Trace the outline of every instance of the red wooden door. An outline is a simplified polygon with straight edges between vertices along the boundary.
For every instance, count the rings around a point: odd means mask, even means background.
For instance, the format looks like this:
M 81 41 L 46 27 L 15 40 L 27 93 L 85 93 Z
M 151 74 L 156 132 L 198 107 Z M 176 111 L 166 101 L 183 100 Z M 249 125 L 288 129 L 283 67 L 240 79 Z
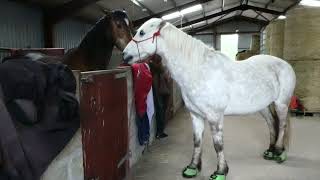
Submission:
M 127 104 L 127 85 L 125 75 L 125 73 L 113 73 L 93 72 L 82 75 L 81 84 L 81 120 L 84 155 L 84 172 L 85 180 L 121 180 L 125 178 L 128 163 L 122 160 L 127 155 L 128 149 L 128 127 Z

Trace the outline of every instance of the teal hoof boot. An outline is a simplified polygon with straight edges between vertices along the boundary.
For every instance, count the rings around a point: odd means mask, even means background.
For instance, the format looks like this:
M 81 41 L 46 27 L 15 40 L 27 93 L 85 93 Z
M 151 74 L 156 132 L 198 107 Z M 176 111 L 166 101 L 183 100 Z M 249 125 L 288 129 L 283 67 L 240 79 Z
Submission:
M 226 175 L 220 174 L 219 174 L 215 172 L 215 173 L 210 176 L 209 180 L 226 180 Z
M 185 178 L 192 178 L 197 176 L 199 172 L 200 172 L 198 168 L 194 167 L 187 166 L 182 172 L 182 176 Z
M 287 159 L 287 154 L 284 150 L 280 155 L 274 155 L 274 159 L 276 162 L 280 164 L 281 163 L 285 162 Z
M 273 160 L 274 158 L 274 153 L 272 151 L 268 150 L 266 150 L 263 154 L 263 158 L 267 160 Z

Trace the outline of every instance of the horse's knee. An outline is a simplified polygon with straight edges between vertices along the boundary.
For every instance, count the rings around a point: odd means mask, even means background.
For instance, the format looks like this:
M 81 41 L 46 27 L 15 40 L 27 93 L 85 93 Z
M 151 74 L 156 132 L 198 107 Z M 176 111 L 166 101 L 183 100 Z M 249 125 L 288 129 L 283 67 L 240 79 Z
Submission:
M 223 143 L 220 141 L 216 141 L 218 142 L 214 142 L 214 147 L 217 153 L 224 151 L 223 150 Z
M 191 113 L 192 121 L 194 136 L 195 140 L 200 139 L 201 139 L 203 134 L 204 128 L 204 120 L 202 118 L 192 114 Z

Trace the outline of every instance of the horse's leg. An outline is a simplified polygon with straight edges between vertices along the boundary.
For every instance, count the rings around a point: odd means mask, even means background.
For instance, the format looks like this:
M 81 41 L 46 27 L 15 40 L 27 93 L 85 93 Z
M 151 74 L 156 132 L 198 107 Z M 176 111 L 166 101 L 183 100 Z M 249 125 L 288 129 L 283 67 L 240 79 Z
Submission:
M 277 139 L 275 146 L 275 150 L 276 158 L 277 162 L 281 163 L 285 161 L 287 159 L 287 155 L 285 151 L 285 146 L 288 146 L 288 144 L 286 144 L 290 142 L 286 142 L 284 141 L 289 141 L 290 132 L 289 131 L 290 126 L 288 116 L 288 105 L 285 103 L 283 103 L 275 102 L 275 107 L 276 113 L 278 117 L 279 121 L 279 131 Z
M 270 142 L 269 149 L 264 152 L 263 157 L 268 160 L 272 160 L 273 158 L 273 153 L 275 150 L 275 146 L 277 134 L 275 124 L 275 120 L 273 116 L 269 107 L 266 107 L 266 108 L 260 111 L 260 113 L 266 121 L 269 128 L 270 136 Z
M 225 158 L 223 150 L 224 146 L 223 145 L 223 121 L 224 117 L 223 113 L 219 113 L 215 114 L 211 117 L 208 118 L 208 121 L 212 132 L 214 147 L 217 154 L 218 163 L 217 167 L 217 171 L 213 172 L 215 173 L 211 175 L 210 180 L 225 180 L 227 174 L 229 169 L 226 161 Z
M 193 126 L 194 146 L 193 154 L 191 162 L 183 171 L 183 176 L 188 178 L 195 177 L 201 169 L 201 161 L 202 147 L 202 143 L 204 127 L 204 119 L 199 116 L 193 113 L 191 113 L 192 122 Z

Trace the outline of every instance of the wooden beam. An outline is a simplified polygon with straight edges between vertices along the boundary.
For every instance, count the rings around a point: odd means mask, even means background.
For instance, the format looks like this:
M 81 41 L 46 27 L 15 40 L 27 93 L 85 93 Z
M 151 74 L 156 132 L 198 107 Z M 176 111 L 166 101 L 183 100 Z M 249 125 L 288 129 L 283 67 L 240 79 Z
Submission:
M 250 9 L 258 11 L 272 14 L 279 15 L 283 14 L 283 12 L 281 12 L 264 8 L 258 7 L 247 5 L 242 5 L 222 11 L 219 12 L 208 16 L 191 21 L 188 22 L 183 24 L 182 27 L 188 26 L 196 23 L 217 17 L 223 15 L 227 13 L 229 13 L 240 10 L 244 11 Z
M 184 9 L 198 4 L 201 3 L 201 4 L 204 3 L 211 1 L 212 0 L 196 0 L 191 2 L 175 7 L 176 8 L 172 8 L 168 10 L 163 11 L 159 13 L 157 13 L 153 15 L 149 16 L 133 21 L 134 26 L 139 26 L 151 18 L 155 18 L 155 17 L 159 18 L 163 16 L 164 15 L 169 14 L 173 12 L 178 11 L 182 9 Z

